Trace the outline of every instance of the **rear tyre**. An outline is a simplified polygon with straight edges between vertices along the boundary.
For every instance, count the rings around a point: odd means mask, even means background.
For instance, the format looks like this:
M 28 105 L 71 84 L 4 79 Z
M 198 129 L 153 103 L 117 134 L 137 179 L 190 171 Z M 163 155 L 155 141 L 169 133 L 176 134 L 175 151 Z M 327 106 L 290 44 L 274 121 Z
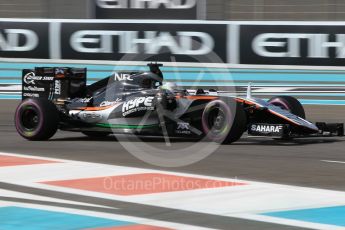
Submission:
M 83 131 L 85 132 L 81 132 L 85 135 L 92 138 L 101 138 L 106 137 L 110 135 L 111 134 L 107 132 L 103 132 L 87 131 Z
M 287 110 L 293 114 L 300 117 L 304 119 L 306 118 L 305 111 L 302 105 L 296 98 L 289 96 L 276 96 L 278 97 L 274 97 L 267 102 L 272 105 L 277 106 L 285 110 Z
M 46 99 L 30 99 L 23 100 L 17 108 L 15 114 L 15 126 L 17 131 L 20 135 L 26 139 L 33 141 L 38 141 L 47 140 L 51 138 L 56 132 L 58 128 L 59 122 L 59 116 L 58 111 L 55 105 L 50 101 Z
M 215 100 L 207 104 L 203 112 L 202 117 L 202 127 L 204 132 L 209 140 L 219 143 L 224 144 L 229 144 L 239 140 L 245 131 L 247 127 L 247 117 L 242 105 L 231 100 L 228 104 L 221 100 Z

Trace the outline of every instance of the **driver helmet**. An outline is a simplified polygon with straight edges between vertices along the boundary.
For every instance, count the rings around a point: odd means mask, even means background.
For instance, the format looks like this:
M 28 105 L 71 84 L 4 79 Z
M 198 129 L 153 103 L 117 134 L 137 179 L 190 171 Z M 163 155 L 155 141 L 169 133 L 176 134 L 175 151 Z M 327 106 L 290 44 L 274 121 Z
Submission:
M 168 90 L 173 92 L 177 90 L 178 88 L 177 84 L 172 82 L 169 82 L 165 83 L 162 87 L 163 90 Z
M 146 79 L 143 79 L 141 83 L 141 87 L 145 89 L 148 89 L 152 87 L 152 80 L 148 78 L 144 78 Z

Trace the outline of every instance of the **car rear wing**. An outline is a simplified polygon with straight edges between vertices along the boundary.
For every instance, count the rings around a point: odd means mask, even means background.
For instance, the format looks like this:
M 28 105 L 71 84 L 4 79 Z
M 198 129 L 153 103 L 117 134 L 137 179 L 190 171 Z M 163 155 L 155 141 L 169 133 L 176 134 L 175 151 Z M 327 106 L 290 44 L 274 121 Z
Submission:
M 22 99 L 31 98 L 45 98 L 49 100 L 56 101 L 58 100 L 61 101 L 77 97 L 83 97 L 86 91 L 86 81 L 87 69 L 83 68 L 55 67 L 37 67 L 34 69 L 24 69 L 22 73 Z

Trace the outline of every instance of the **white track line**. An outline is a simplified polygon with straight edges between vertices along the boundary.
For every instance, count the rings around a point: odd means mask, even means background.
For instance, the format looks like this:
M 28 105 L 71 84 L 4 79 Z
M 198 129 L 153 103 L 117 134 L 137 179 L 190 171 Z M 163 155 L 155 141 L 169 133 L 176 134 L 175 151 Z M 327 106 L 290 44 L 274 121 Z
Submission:
M 295 88 L 297 87 L 291 88 L 293 87 L 273 87 L 275 88 L 271 87 L 261 87 L 263 88 L 255 89 L 251 92 L 256 93 L 265 92 L 265 93 L 269 92 L 273 93 L 274 92 L 292 92 L 291 90 L 297 89 Z
M 62 199 L 53 198 L 42 196 L 35 195 L 19 192 L 12 191 L 1 189 L 0 190 L 0 199 L 1 201 L 1 197 L 16 198 L 31 200 L 47 202 L 51 202 L 68 204 L 75 205 L 81 205 L 85 206 L 94 207 L 107 208 L 118 209 L 118 208 L 92 204 L 80 202 L 71 201 Z
M 345 164 L 345 162 L 343 161 L 339 161 L 325 160 L 321 160 L 321 162 L 330 163 L 344 164 Z
M 21 91 L 22 90 L 22 86 L 20 85 L 10 85 L 6 86 L 0 86 L 0 90 L 16 90 Z
M 243 214 L 234 216 L 232 217 L 237 217 L 237 218 L 253 220 L 254 221 L 267 222 L 276 224 L 293 226 L 298 227 L 313 229 L 322 230 L 331 230 L 329 229 L 336 230 L 344 230 L 345 228 L 337 226 L 331 225 L 322 224 L 306 222 L 302 221 L 285 219 L 261 215 Z

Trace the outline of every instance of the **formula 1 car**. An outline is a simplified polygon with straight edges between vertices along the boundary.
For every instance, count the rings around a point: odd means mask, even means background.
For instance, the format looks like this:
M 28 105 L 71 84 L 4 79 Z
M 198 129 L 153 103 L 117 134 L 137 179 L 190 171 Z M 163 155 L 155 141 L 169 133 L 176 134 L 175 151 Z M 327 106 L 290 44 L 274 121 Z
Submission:
M 127 134 L 204 139 L 220 143 L 231 143 L 237 141 L 246 130 L 249 135 L 260 136 L 269 136 L 275 138 L 286 138 L 328 136 L 344 136 L 344 125 L 339 123 L 333 124 L 319 123 L 313 124 L 305 119 L 305 112 L 300 102 L 295 98 L 288 96 L 278 96 L 266 101 L 252 97 L 250 84 L 246 97 L 226 96 L 213 90 L 200 89 L 192 91 L 181 89 L 172 83 L 164 83 L 164 78 L 161 69 L 162 64 L 150 63 L 148 72 L 119 72 L 88 86 L 86 84 L 86 69 L 72 68 L 56 68 L 40 67 L 23 70 L 22 83 L 22 100 L 15 113 L 15 127 L 21 136 L 31 141 L 47 140 L 53 136 L 58 129 L 68 131 L 80 132 L 91 137 L 104 137 L 111 134 Z

